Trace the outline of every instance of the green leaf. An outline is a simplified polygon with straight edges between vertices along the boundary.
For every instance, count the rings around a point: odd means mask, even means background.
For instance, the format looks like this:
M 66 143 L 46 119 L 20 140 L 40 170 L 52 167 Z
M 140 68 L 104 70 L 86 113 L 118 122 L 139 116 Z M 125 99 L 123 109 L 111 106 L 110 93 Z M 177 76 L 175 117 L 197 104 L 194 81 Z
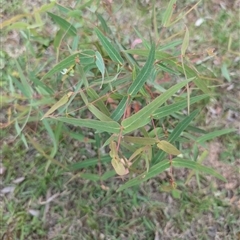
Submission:
M 149 172 L 145 173 L 147 174 L 142 174 L 142 175 L 128 181 L 117 189 L 117 192 L 121 191 L 125 189 L 133 186 L 138 185 L 143 182 L 148 180 L 148 179 L 152 178 L 157 175 L 158 175 L 163 172 L 168 168 L 170 167 L 170 165 L 169 160 L 164 160 L 149 169 Z
M 162 51 L 160 51 L 159 50 L 155 52 L 155 59 L 160 60 L 174 59 L 177 58 L 172 55 Z M 144 49 L 131 49 L 130 50 L 126 50 L 124 51 L 131 54 L 140 55 L 138 56 L 143 56 L 147 57 L 149 55 L 149 51 Z
M 222 135 L 227 134 L 232 132 L 236 132 L 236 129 L 222 129 L 224 130 L 220 130 L 212 132 L 200 137 L 196 140 L 196 142 L 201 143 L 203 143 L 209 140 L 211 140 Z
M 189 32 L 187 27 L 186 26 L 186 30 L 182 45 L 181 50 L 181 55 L 184 56 L 188 47 L 189 43 Z
M 105 67 L 104 61 L 101 55 L 97 50 L 96 53 L 96 65 L 101 73 L 102 75 L 102 82 L 100 88 L 102 88 L 103 82 L 104 81 Z
M 86 160 L 71 164 L 69 167 L 70 170 L 72 171 L 76 171 L 82 169 L 88 169 L 86 168 L 97 166 L 95 165 L 99 164 L 99 162 L 103 163 L 107 163 L 111 161 L 111 160 L 110 156 L 105 156 L 100 158 L 91 158 Z
M 176 93 L 176 92 L 193 79 L 187 79 L 175 85 L 169 89 L 146 106 L 138 112 L 130 117 L 122 121 L 122 125 L 124 129 L 123 133 L 125 134 L 135 130 L 145 125 L 150 121 L 151 117 L 151 116 L 162 104 L 166 102 L 166 100 Z
M 142 87 L 149 77 L 153 68 L 154 59 L 155 53 L 155 45 L 153 44 L 149 53 L 149 55 L 147 60 L 144 66 L 141 70 L 137 76 L 137 77 L 133 82 L 129 88 L 127 93 L 133 97 L 135 96 Z
M 28 82 L 26 78 L 24 73 L 23 72 L 21 67 L 17 60 L 14 60 L 19 74 L 20 78 L 23 88 L 21 89 L 23 94 L 30 100 L 32 95 L 32 91 L 31 86 Z
M 155 59 L 163 61 L 170 65 L 170 67 L 177 68 L 178 71 L 185 75 L 185 73 L 186 71 L 187 78 L 195 78 L 194 81 L 194 82 L 198 88 L 199 88 L 205 93 L 209 94 L 211 93 L 209 89 L 208 88 L 206 80 L 197 73 L 197 72 L 186 65 L 184 65 L 181 64 L 177 61 L 176 56 L 160 51 L 156 51 L 155 55 Z M 147 56 L 148 53 L 147 50 L 137 50 L 133 49 L 135 50 L 127 50 L 125 51 L 132 54 L 136 54 L 142 56 Z M 183 67 L 184 66 L 184 70 Z M 185 72 L 184 71 L 185 68 Z
M 40 13 L 45 12 L 50 9 L 51 9 L 55 6 L 56 2 L 54 1 L 53 1 L 49 4 L 45 4 L 40 7 L 38 11 Z
M 91 102 L 94 102 L 94 105 L 98 107 L 100 111 L 102 111 L 105 115 L 110 116 L 109 110 L 108 109 L 105 105 L 103 101 L 103 98 L 100 97 L 93 88 L 88 88 L 87 91 L 88 96 L 91 98 Z M 111 117 L 114 121 L 118 121 L 115 119 L 114 119 Z
M 42 120 L 47 117 L 56 110 L 68 102 L 69 97 L 74 93 L 72 92 L 70 92 L 66 94 L 58 101 L 45 113 L 41 119 Z
M 168 4 L 167 8 L 164 13 L 163 16 L 162 23 L 163 27 L 168 27 L 170 25 L 173 12 L 174 8 L 174 4 L 176 4 L 176 0 L 170 0 L 170 2 Z
M 174 189 L 171 191 L 173 198 L 178 199 L 182 198 L 181 197 L 182 191 L 181 191 L 177 189 Z
M 81 51 L 79 55 L 80 63 L 82 65 L 88 65 L 94 63 L 95 59 L 95 53 L 94 51 L 90 49 L 86 49 L 86 50 Z
M 229 82 L 231 82 L 231 78 L 227 67 L 226 63 L 224 63 L 221 68 L 222 76 Z
M 179 40 L 175 40 L 170 42 L 168 42 L 164 45 L 159 46 L 158 50 L 161 51 L 169 49 L 176 49 L 176 47 L 182 43 L 182 41 L 180 38 Z
M 95 181 L 99 181 L 100 177 L 100 176 L 96 174 L 86 173 L 80 173 L 80 178 L 82 178 L 88 180 Z
M 40 153 L 47 159 L 51 162 L 61 167 L 66 170 L 68 170 L 68 167 L 67 167 L 57 160 L 46 154 L 42 148 L 42 145 L 37 142 L 31 137 L 27 134 L 26 133 L 28 140 L 28 142 L 30 142 L 36 150 Z
M 161 63 L 156 65 L 162 70 L 162 71 L 167 72 L 171 74 L 178 75 L 179 75 L 181 74 L 177 71 L 173 70 L 170 68 Z
M 127 136 L 123 136 L 122 140 L 125 142 L 132 144 L 147 145 L 152 145 L 156 144 L 157 140 L 158 139 L 147 137 L 139 137 Z
M 175 158 L 173 159 L 172 160 L 172 165 L 175 167 L 187 168 L 192 169 L 194 170 L 203 172 L 211 175 L 221 180 L 226 182 L 226 180 L 223 176 L 212 169 L 213 168 L 206 167 L 196 162 L 186 159 L 179 158 Z
M 45 95 L 47 93 L 52 96 L 53 94 L 54 96 L 54 90 L 47 86 L 48 85 L 38 79 L 34 73 L 33 72 L 29 72 L 29 79 L 33 82 L 35 87 L 39 89 L 43 89 L 45 91 Z M 42 95 L 44 95 L 43 93 Z
M 97 17 L 100 22 L 102 27 L 105 32 L 111 34 L 111 31 L 109 27 L 108 27 L 106 22 L 104 18 L 103 18 L 101 14 L 97 13 L 96 12 Z
M 164 151 L 165 152 L 172 155 L 176 155 L 176 156 L 182 153 L 174 146 L 170 143 L 164 140 L 161 141 L 159 141 L 157 145 L 157 147 Z
M 198 110 L 196 110 L 193 112 L 183 120 L 179 123 L 178 124 L 169 136 L 168 139 L 169 142 L 174 142 L 180 135 L 188 126 L 190 123 L 194 118 L 198 112 Z M 155 156 L 153 160 L 153 164 L 154 163 L 157 161 L 162 161 L 165 155 L 165 152 L 163 152 L 159 151 Z
M 123 116 L 126 106 L 128 98 L 127 96 L 125 97 L 123 97 L 117 107 L 112 114 L 111 117 L 113 120 L 117 121 Z
M 106 115 L 97 108 L 92 104 L 88 104 L 87 106 L 88 108 L 94 115 L 96 117 L 100 120 L 103 121 L 113 121 L 110 117 Z
M 58 72 L 61 72 L 64 68 L 68 68 L 76 64 L 76 58 L 80 57 L 80 63 L 83 64 L 89 64 L 89 62 L 94 62 L 95 54 L 95 52 L 91 50 L 86 50 L 84 51 L 75 53 L 64 59 L 53 67 L 50 71 L 45 74 L 41 79 L 42 80 L 52 76 L 54 74 Z
M 188 126 L 195 117 L 199 112 L 199 110 L 197 109 L 195 110 L 188 116 L 177 125 L 169 136 L 168 138 L 169 142 L 171 142 L 175 141 Z
M 52 119 L 54 119 L 58 121 L 61 121 L 66 123 L 76 125 L 74 126 L 85 127 L 95 129 L 102 132 L 117 133 L 121 132 L 120 131 L 120 126 L 117 122 L 111 121 L 101 121 L 90 119 L 79 119 L 75 118 L 59 117 L 56 118 L 52 117 Z
M 128 174 L 128 169 L 124 167 L 124 165 L 121 161 L 120 159 L 114 158 L 113 158 L 111 162 L 112 165 L 117 174 L 121 176 Z
M 111 171 L 107 170 L 109 171 L 105 171 L 105 173 L 101 176 L 101 180 L 104 181 L 105 181 L 110 178 L 116 175 L 116 172 L 113 170 Z
M 119 63 L 121 65 L 123 64 L 123 60 L 120 54 L 116 49 L 110 42 L 108 38 L 103 35 L 101 31 L 97 28 L 95 28 L 95 31 L 101 43 L 111 59 L 115 62 Z
M 59 25 L 60 27 L 61 28 L 68 34 L 72 36 L 76 36 L 77 35 L 77 31 L 75 27 L 67 21 L 64 19 L 52 13 L 48 12 L 47 12 L 49 16 L 53 19 L 53 21 Z
M 188 78 L 190 78 L 195 77 L 194 82 L 198 88 L 202 90 L 203 92 L 207 94 L 211 94 L 210 90 L 208 88 L 206 80 L 202 79 L 200 78 L 202 77 L 199 77 L 197 72 L 185 64 L 177 64 L 176 62 L 176 66 L 178 70 L 179 71 L 183 74 L 185 75 L 186 72 L 187 79 Z M 184 70 L 185 68 L 185 71 Z
M 63 39 L 63 37 L 65 33 L 63 29 L 59 29 L 56 34 L 54 38 L 53 46 L 54 46 L 55 51 L 57 51 L 57 50 L 60 46 Z
M 183 109 L 186 107 L 187 107 L 187 100 L 183 100 L 169 105 L 164 106 L 159 109 L 153 114 L 153 118 L 155 119 L 159 119 L 169 115 L 173 114 L 173 113 Z M 202 94 L 204 95 L 195 96 L 197 97 L 192 97 L 190 100 L 190 105 L 196 102 L 198 102 L 210 96 L 207 94 Z
M 60 62 L 56 65 L 40 79 L 42 80 L 47 78 L 50 77 L 57 72 L 59 72 L 63 70 L 65 68 L 69 68 L 70 66 L 75 64 L 75 58 L 79 56 L 79 53 L 74 53 L 76 54 L 71 55 Z

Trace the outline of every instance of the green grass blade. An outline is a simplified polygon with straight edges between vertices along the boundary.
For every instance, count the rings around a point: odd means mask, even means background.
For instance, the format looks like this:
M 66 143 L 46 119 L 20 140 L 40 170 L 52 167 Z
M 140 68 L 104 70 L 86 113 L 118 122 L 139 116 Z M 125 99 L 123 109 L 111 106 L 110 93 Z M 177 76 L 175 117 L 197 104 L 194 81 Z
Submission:
M 212 132 L 200 137 L 196 140 L 196 142 L 201 143 L 203 143 L 209 140 L 211 140 L 222 135 L 227 134 L 232 132 L 236 132 L 236 129 L 222 129 L 224 130 L 220 130 Z
M 68 34 L 72 36 L 76 36 L 77 35 L 77 31 L 75 27 L 67 21 L 64 19 L 52 13 L 48 12 L 47 12 L 49 16 L 53 19 L 53 21 L 59 25 L 61 29 L 62 29 Z
M 50 138 L 53 144 L 53 149 L 52 147 L 51 155 L 49 155 L 53 158 L 57 152 L 58 148 L 58 143 L 55 136 L 52 128 L 48 120 L 44 119 L 42 122 L 44 126 L 46 131 L 47 131 Z
M 175 85 L 169 89 L 161 95 L 155 99 L 153 101 L 138 112 L 130 117 L 122 121 L 122 125 L 124 129 L 124 134 L 125 134 L 132 131 L 137 129 L 145 125 L 150 121 L 151 117 L 152 114 L 164 103 L 180 89 L 185 85 L 193 79 L 188 79 Z
M 62 117 L 59 117 L 55 118 L 51 118 L 53 119 L 77 126 L 81 127 L 85 127 L 95 129 L 102 132 L 107 131 L 105 132 L 114 133 L 119 133 L 120 131 L 120 126 L 117 122 L 113 121 L 101 121 L 90 119 L 81 119 Z
M 123 64 L 123 60 L 120 54 L 116 49 L 110 42 L 107 37 L 104 36 L 101 31 L 97 28 L 95 28 L 95 31 L 101 43 L 111 59 L 115 62 L 119 63 L 121 65 Z
M 134 97 L 143 86 L 144 84 L 147 80 L 149 76 L 150 75 L 153 68 L 154 59 L 155 53 L 155 45 L 153 44 L 149 53 L 149 55 L 147 60 L 144 66 L 139 73 L 137 77 L 133 82 L 131 86 L 129 88 L 127 93 L 133 97 Z
M 58 161 L 45 153 L 45 151 L 43 150 L 41 145 L 37 142 L 30 136 L 27 133 L 26 135 L 29 141 L 38 152 L 40 153 L 47 159 L 51 162 L 61 167 L 66 170 L 68 170 L 68 167 L 67 167 L 63 164 Z
M 226 179 L 220 174 L 215 171 L 211 168 L 204 166 L 196 162 L 186 159 L 178 158 L 174 158 L 172 161 L 173 166 L 176 167 L 187 168 L 192 169 L 196 171 L 201 171 L 201 172 L 209 174 L 221 180 L 226 182 Z
M 22 87 L 22 92 L 28 99 L 29 101 L 32 95 L 32 91 L 31 86 L 28 82 L 24 74 L 20 65 L 16 59 L 15 62 L 15 63 L 17 67 L 19 74 L 20 78 L 23 88 Z

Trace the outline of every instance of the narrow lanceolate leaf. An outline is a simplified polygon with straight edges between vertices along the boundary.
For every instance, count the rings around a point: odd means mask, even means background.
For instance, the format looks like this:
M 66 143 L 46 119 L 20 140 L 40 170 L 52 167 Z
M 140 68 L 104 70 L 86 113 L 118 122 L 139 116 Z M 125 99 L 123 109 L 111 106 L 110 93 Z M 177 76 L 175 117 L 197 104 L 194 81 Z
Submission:
M 111 59 L 115 62 L 116 62 L 122 65 L 123 64 L 123 60 L 120 54 L 116 49 L 111 43 L 108 38 L 104 36 L 102 32 L 97 28 L 95 28 L 95 31 L 101 43 Z
M 108 109 L 105 105 L 104 100 L 103 102 L 103 98 L 101 98 L 93 88 L 88 88 L 87 91 L 88 96 L 91 98 L 91 102 L 94 102 L 94 104 L 99 110 L 105 114 L 105 115 L 110 116 L 109 110 Z M 115 120 L 116 122 L 116 119 L 112 119 Z
M 193 79 L 187 79 L 175 85 L 169 89 L 161 95 L 155 99 L 153 101 L 138 112 L 130 117 L 122 121 L 122 125 L 124 129 L 123 133 L 125 134 L 135 130 L 145 125 L 150 121 L 151 117 L 151 116 L 162 104 L 166 102 L 166 100 L 173 96 L 176 92 Z
M 176 3 L 176 0 L 170 0 L 170 2 L 168 4 L 167 8 L 164 13 L 163 16 L 163 22 L 162 20 L 163 27 L 168 27 L 170 25 L 173 12 L 174 8 L 174 4 Z
M 16 59 L 15 61 L 16 67 L 17 67 L 20 78 L 22 85 L 21 83 L 22 87 L 22 93 L 30 100 L 32 95 L 32 91 L 31 86 L 28 82 L 26 77 L 20 65 Z
M 169 136 L 168 138 L 169 142 L 171 142 L 175 141 L 188 126 L 198 113 L 200 111 L 197 109 L 192 112 L 192 113 L 179 123 L 178 124 Z
M 68 102 L 69 98 L 73 93 L 74 92 L 70 92 L 66 94 L 58 101 L 47 111 L 41 119 L 41 120 L 47 117 L 51 114 L 56 110 Z
M 48 72 L 43 76 L 41 80 L 45 79 L 49 77 L 50 77 L 57 72 L 59 72 L 63 70 L 65 68 L 67 68 L 74 64 L 75 64 L 75 58 L 78 57 L 79 53 L 76 53 L 66 58 L 57 64 Z
M 144 66 L 141 70 L 137 76 L 137 77 L 133 82 L 131 86 L 129 88 L 127 93 L 133 97 L 134 96 L 135 96 L 142 87 L 149 77 L 153 68 L 154 59 L 155 55 L 155 45 L 153 44 L 149 53 L 149 55 L 147 60 Z
M 196 140 L 198 143 L 202 143 L 207 141 L 210 140 L 211 140 L 222 135 L 227 134 L 232 132 L 236 132 L 236 129 L 222 129 L 224 130 L 220 130 L 216 131 L 206 134 L 205 135 L 200 137 Z
M 104 61 L 101 55 L 97 50 L 96 52 L 96 65 L 101 73 L 102 75 L 102 81 L 100 89 L 101 87 L 102 89 L 103 81 L 104 81 L 105 67 Z
M 157 145 L 159 149 L 160 149 L 167 153 L 172 155 L 176 155 L 176 156 L 182 153 L 174 146 L 170 143 L 164 140 L 161 141 L 159 141 Z
M 133 144 L 148 145 L 152 145 L 156 144 L 157 141 L 156 138 L 144 137 L 138 137 L 128 136 L 124 136 L 123 135 L 122 140 L 125 142 L 129 144 Z
M 76 64 L 76 59 L 79 58 L 81 64 L 87 64 L 94 63 L 95 53 L 94 51 L 90 50 L 84 50 L 84 51 L 76 53 L 75 53 L 64 59 L 53 67 L 50 71 L 45 74 L 41 79 L 42 80 L 52 76 L 54 74 L 60 72 L 64 69 L 74 65 Z
M 127 96 L 125 97 L 123 97 L 119 104 L 118 105 L 118 106 L 111 115 L 111 118 L 116 121 L 117 121 L 123 116 L 126 106 L 128 98 Z
M 196 110 L 194 111 L 177 125 L 169 136 L 168 139 L 168 141 L 172 143 L 173 142 L 178 138 L 181 134 L 188 126 L 197 114 L 198 112 L 198 110 Z M 158 161 L 162 161 L 160 160 L 164 159 L 165 153 L 160 151 L 155 155 L 154 162 Z
M 168 116 L 174 113 L 187 107 L 187 100 L 183 100 L 179 102 L 178 102 L 168 105 L 164 106 L 159 109 L 153 114 L 153 118 L 156 119 L 162 118 L 166 116 Z M 209 95 L 207 94 L 202 94 L 204 95 L 195 96 L 197 97 L 192 97 L 190 100 L 190 105 L 196 102 L 198 102 L 205 98 L 209 97 Z
M 71 171 L 75 171 L 81 169 L 85 169 L 89 167 L 92 167 L 98 164 L 99 164 L 99 159 L 98 157 L 96 158 L 92 158 L 85 160 L 81 160 L 78 162 L 71 164 L 70 164 L 69 168 Z M 102 156 L 101 159 L 101 163 L 109 163 L 111 159 L 109 155 L 107 156 Z
M 206 167 L 194 161 L 188 160 L 190 159 L 174 158 L 172 161 L 172 165 L 175 167 L 179 167 L 192 169 L 197 171 L 201 171 L 201 172 L 209 174 L 221 180 L 226 182 L 226 180 L 223 176 L 212 169 L 213 168 Z
M 85 127 L 95 129 L 102 132 L 117 133 L 121 132 L 120 131 L 120 126 L 117 122 L 111 121 L 102 121 L 90 119 L 83 119 L 71 118 L 63 117 L 59 117 L 57 118 L 51 118 L 53 119 L 77 126 L 81 127 Z
M 88 108 L 94 115 L 96 117 L 100 120 L 103 121 L 113 121 L 110 117 L 106 115 L 97 108 L 92 104 L 88 104 L 87 106 Z
M 59 25 L 60 27 L 61 28 L 68 34 L 72 36 L 76 36 L 77 35 L 77 31 L 75 27 L 67 21 L 64 19 L 52 13 L 48 12 L 47 12 L 49 16 L 53 19 L 53 21 Z
M 186 30 L 182 45 L 181 50 L 181 55 L 184 56 L 188 47 L 189 43 L 189 32 L 187 27 L 186 26 Z
M 164 160 L 150 168 L 148 172 L 147 173 L 140 176 L 136 178 L 132 179 L 128 181 L 120 187 L 117 191 L 118 192 L 130 187 L 137 185 L 138 185 L 143 182 L 148 180 L 148 179 L 152 178 L 157 175 L 158 175 L 163 172 L 168 168 L 170 167 L 170 165 L 169 160 Z

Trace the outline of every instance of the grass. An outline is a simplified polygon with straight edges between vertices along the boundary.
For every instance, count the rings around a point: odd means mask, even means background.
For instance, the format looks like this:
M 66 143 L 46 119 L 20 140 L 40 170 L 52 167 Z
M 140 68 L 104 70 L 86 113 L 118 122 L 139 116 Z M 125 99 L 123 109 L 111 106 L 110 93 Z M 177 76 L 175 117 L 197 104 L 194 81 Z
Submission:
M 224 174 L 228 181 L 228 185 L 208 176 L 196 174 L 186 186 L 185 182 L 189 172 L 183 169 L 174 169 L 174 174 L 178 187 L 178 191 L 168 191 L 168 173 L 164 173 L 138 186 L 127 189 L 122 192 L 116 192 L 117 188 L 123 183 L 122 179 L 114 176 L 104 181 L 95 180 L 97 175 L 113 170 L 108 161 L 101 164 L 101 169 L 98 164 L 89 167 L 71 171 L 65 171 L 45 157 L 38 150 L 28 139 L 24 140 L 21 134 L 16 138 L 16 126 L 12 125 L 1 128 L 1 154 L 2 162 L 0 166 L 2 180 L 1 185 L 1 226 L 0 237 L 6 239 L 124 239 L 236 239 L 240 231 L 239 184 L 239 134 L 224 135 L 215 140 L 219 145 L 209 145 L 209 157 L 204 161 L 210 166 Z M 204 2 L 184 20 L 190 31 L 189 61 L 193 63 L 203 58 L 202 52 L 209 47 L 217 48 L 217 56 L 201 63 L 209 69 L 211 76 L 220 79 L 219 87 L 213 87 L 216 97 L 214 102 L 207 103 L 206 114 L 202 114 L 201 119 L 197 119 L 197 124 L 203 128 L 208 129 L 219 127 L 239 127 L 238 121 L 239 103 L 239 85 L 238 81 L 239 69 L 239 45 L 238 40 L 239 24 L 235 8 L 225 3 L 225 8 L 219 4 Z M 20 41 L 11 42 L 7 37 L 5 44 L 19 47 L 19 52 L 11 55 L 2 46 L 0 58 L 4 59 L 1 87 L 3 91 L 12 94 L 10 99 L 6 94 L 2 94 L 3 104 L 1 122 L 7 123 L 6 116 L 16 116 L 20 113 L 26 111 L 24 96 L 20 95 L 14 88 L 19 80 L 19 71 L 16 67 L 14 59 L 19 53 L 18 63 L 27 65 L 27 70 L 33 74 L 39 75 L 42 70 L 47 72 L 53 64 L 51 57 L 51 46 L 45 53 L 48 44 L 53 41 L 52 37 L 48 32 L 43 34 L 48 41 L 39 38 L 36 45 L 31 44 L 31 40 L 20 31 Z M 27 122 L 25 128 L 31 135 L 32 139 L 36 140 L 43 151 L 49 156 L 55 152 L 55 158 L 62 164 L 69 166 L 86 159 L 91 159 L 98 156 L 97 150 L 102 143 L 102 139 L 94 137 L 94 133 L 84 128 L 80 133 L 78 128 L 66 126 L 59 123 L 53 125 L 54 131 L 53 136 L 59 143 L 57 150 L 52 146 L 52 141 L 44 127 L 36 122 L 37 109 Z M 128 24 L 119 24 L 114 26 L 125 32 L 123 42 L 127 42 L 135 37 L 129 23 L 134 22 L 141 33 L 151 27 L 151 17 L 148 13 L 151 9 L 148 5 L 126 1 L 122 5 L 114 3 L 113 8 L 118 9 L 115 21 L 124 22 L 123 16 L 127 11 Z M 3 16 L 6 20 L 20 11 L 21 7 L 15 1 L 9 12 L 3 11 Z M 205 21 L 199 28 L 193 25 L 199 17 L 205 17 Z M 236 116 L 230 121 L 226 116 L 230 108 Z M 85 31 L 84 24 L 88 19 L 85 15 L 86 19 L 79 20 L 79 24 L 83 24 L 83 36 Z M 187 146 L 189 150 L 189 157 L 193 156 L 193 146 Z M 10 106 L 14 106 L 15 112 L 9 113 Z M 20 52 L 24 46 L 29 47 L 27 51 Z M 48 82 L 49 86 L 57 88 L 54 83 Z M 129 14 L 137 9 L 137 16 Z M 97 1 L 93 2 L 92 8 L 97 7 Z M 181 10 L 186 5 L 177 5 Z M 25 123 L 20 116 L 19 123 Z M 107 8 L 100 8 L 103 13 Z M 234 84 L 231 90 L 226 89 Z M 160 12 L 164 10 L 161 5 Z M 11 82 L 8 76 L 12 76 Z M 159 21 L 161 16 L 157 15 Z M 64 53 L 58 57 L 63 57 Z

